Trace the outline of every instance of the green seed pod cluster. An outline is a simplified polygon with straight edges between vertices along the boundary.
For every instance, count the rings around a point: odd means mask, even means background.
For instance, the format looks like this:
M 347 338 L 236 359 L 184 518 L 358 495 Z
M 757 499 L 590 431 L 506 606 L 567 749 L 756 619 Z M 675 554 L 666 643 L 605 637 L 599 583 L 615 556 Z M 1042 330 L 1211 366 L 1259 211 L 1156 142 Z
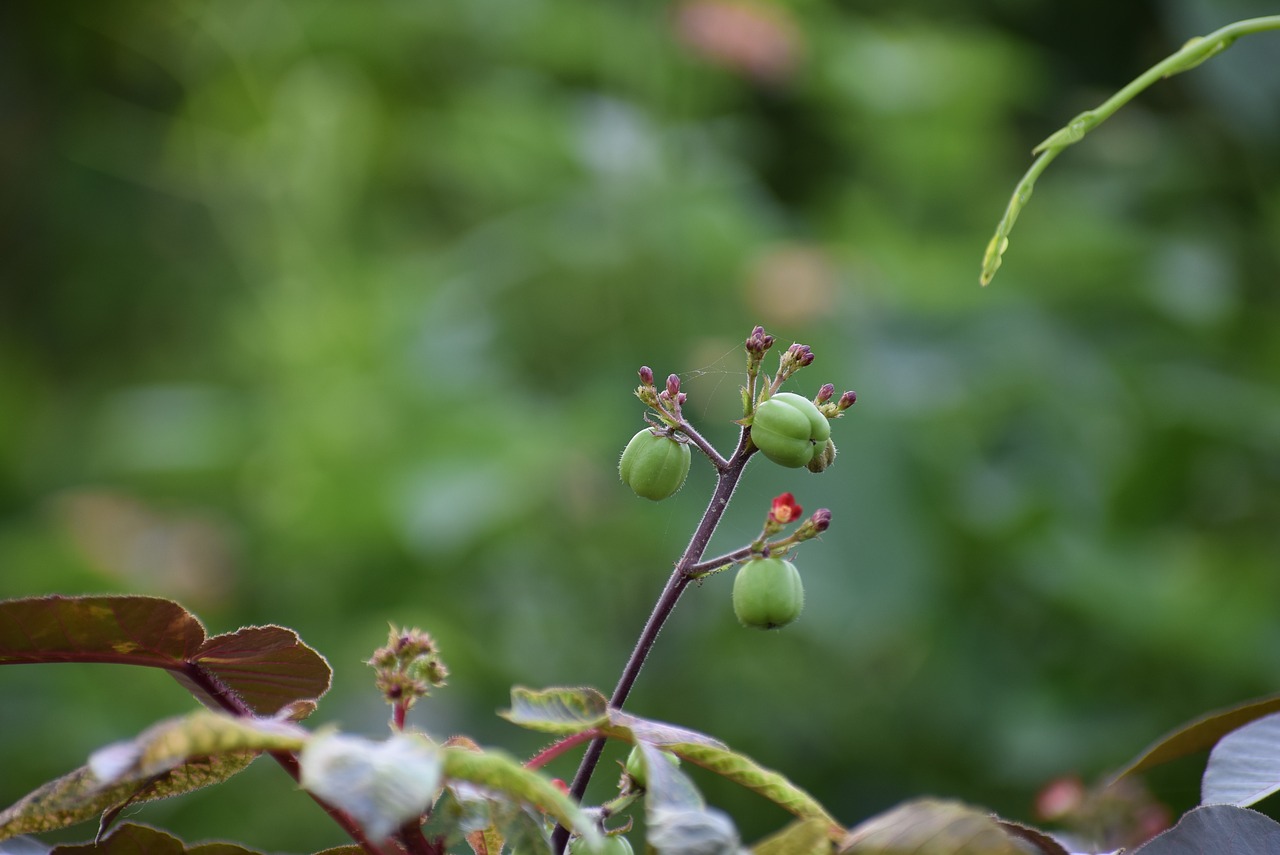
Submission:
M 742 565 L 735 578 L 732 595 L 735 614 L 743 625 L 750 628 L 769 629 L 780 627 L 792 622 L 801 614 L 804 602 L 803 586 L 797 569 L 791 562 L 778 558 L 755 558 Z
M 667 498 L 679 490 L 688 475 L 691 463 L 691 452 L 687 443 L 677 440 L 666 434 L 646 428 L 635 434 L 622 453 L 619 465 L 620 478 L 639 496 L 656 501 Z
M 783 392 L 775 394 L 757 407 L 751 424 L 751 439 L 766 457 L 777 464 L 790 468 L 804 467 L 825 456 L 831 433 L 830 423 L 813 402 L 797 394 Z M 820 459 L 818 464 L 818 471 L 825 467 Z M 830 456 L 834 460 L 834 444 Z

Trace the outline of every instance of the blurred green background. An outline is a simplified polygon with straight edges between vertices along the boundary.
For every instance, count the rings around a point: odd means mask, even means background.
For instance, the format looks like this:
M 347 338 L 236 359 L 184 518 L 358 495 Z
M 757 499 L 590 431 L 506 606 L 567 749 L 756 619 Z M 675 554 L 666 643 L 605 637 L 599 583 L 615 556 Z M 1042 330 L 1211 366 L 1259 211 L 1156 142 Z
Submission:
M 812 791 L 848 824 L 916 794 L 959 798 L 1028 820 L 1037 789 L 1064 773 L 1096 779 L 1171 726 L 1204 710 L 1280 689 L 1280 334 L 1280 40 L 1259 35 L 1143 96 L 1048 170 L 993 286 L 977 287 L 979 258 L 1032 145 L 1196 34 L 1272 9 L 1265 2 L 980 0 L 976 2 L 448 0 L 4 3 L 0 18 L 0 596 L 126 591 L 175 597 L 219 633 L 253 622 L 290 625 L 332 661 L 337 677 L 313 721 L 377 735 L 388 716 L 363 663 L 394 621 L 434 632 L 454 673 L 449 687 L 413 712 L 417 725 L 531 755 L 543 741 L 495 718 L 512 684 L 611 686 L 710 490 L 709 466 L 661 505 L 638 500 L 616 481 L 616 455 L 641 422 L 634 369 L 682 373 L 693 419 L 724 449 L 734 441 L 742 339 L 756 323 L 819 354 L 790 387 L 810 396 L 823 381 L 859 391 L 859 404 L 835 428 L 841 458 L 824 476 L 753 463 L 713 549 L 730 550 L 754 535 L 773 495 L 789 489 L 806 508 L 831 507 L 833 528 L 799 555 L 810 604 L 800 622 L 779 633 L 738 628 L 723 574 L 681 602 L 631 700 L 633 712 L 712 732 Z M 164 674 L 62 666 L 0 669 L 0 804 L 81 763 L 91 750 L 193 705 Z M 304 852 L 343 842 L 341 833 L 265 761 L 224 787 L 130 813 L 194 839 L 229 836 L 266 850 Z M 751 841 L 784 822 L 756 797 L 700 779 Z M 1195 801 L 1195 776 L 1170 797 Z

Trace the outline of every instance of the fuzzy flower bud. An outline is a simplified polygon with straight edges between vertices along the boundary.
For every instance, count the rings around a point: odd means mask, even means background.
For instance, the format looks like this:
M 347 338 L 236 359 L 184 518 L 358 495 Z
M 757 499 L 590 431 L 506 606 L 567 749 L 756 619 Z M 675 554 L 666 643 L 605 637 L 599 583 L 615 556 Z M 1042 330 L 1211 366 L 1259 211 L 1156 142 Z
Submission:
M 797 367 L 803 367 L 811 364 L 814 360 L 814 355 L 809 345 L 797 344 L 792 345 L 788 351 L 788 355 Z
M 857 399 L 856 391 L 850 390 L 843 393 L 837 405 L 838 411 L 842 411 L 847 409 L 855 403 Z
M 638 372 L 641 383 L 646 386 L 653 386 L 654 382 L 654 375 L 652 369 L 648 366 L 642 366 Z
M 762 356 L 765 352 L 771 348 L 775 340 L 774 336 L 766 334 L 763 326 L 756 326 L 745 342 L 746 350 L 757 357 Z
M 796 530 L 794 537 L 797 542 L 808 540 L 827 530 L 830 524 L 832 515 L 830 510 L 824 508 L 818 510 Z
M 679 393 L 680 389 L 680 379 L 677 374 L 672 374 L 667 378 L 666 385 L 666 390 L 669 397 L 674 399 Z
M 830 400 L 834 394 L 834 384 L 827 383 L 820 388 L 815 399 L 815 404 L 822 404 Z

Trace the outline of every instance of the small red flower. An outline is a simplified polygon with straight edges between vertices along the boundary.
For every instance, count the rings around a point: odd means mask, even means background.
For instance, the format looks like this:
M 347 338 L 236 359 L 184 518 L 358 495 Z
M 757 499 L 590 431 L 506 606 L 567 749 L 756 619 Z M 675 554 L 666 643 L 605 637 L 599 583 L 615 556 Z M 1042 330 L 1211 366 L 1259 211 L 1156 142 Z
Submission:
M 793 494 L 789 492 L 780 495 L 773 499 L 768 518 L 778 523 L 787 524 L 800 517 L 803 510 L 801 506 L 795 502 Z

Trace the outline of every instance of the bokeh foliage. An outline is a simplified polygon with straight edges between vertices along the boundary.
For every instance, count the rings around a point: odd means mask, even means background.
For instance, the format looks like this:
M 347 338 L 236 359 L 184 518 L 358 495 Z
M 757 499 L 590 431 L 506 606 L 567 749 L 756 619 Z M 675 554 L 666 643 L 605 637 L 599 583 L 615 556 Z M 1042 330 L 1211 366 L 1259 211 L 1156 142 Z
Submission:
M 733 620 L 727 576 L 713 579 L 680 606 L 632 700 L 637 713 L 703 730 L 789 775 L 848 823 L 925 792 L 1028 817 L 1036 788 L 1064 772 L 1096 777 L 1187 716 L 1277 688 L 1280 584 L 1280 335 L 1280 78 L 1275 37 L 1261 37 L 1153 90 L 1059 160 L 1041 182 L 995 285 L 977 289 L 980 253 L 1033 144 L 1193 35 L 1269 9 L 1262 2 L 1014 3 L 632 3 L 592 0 L 98 2 L 5 4 L 0 19 L 0 595 L 123 591 L 177 597 L 218 633 L 252 622 L 287 624 L 333 661 L 336 687 L 315 717 L 376 734 L 386 715 L 362 663 L 390 621 L 424 626 L 440 640 L 454 679 L 414 715 L 426 727 L 532 752 L 539 743 L 494 717 L 512 683 L 610 686 L 712 483 L 705 466 L 667 503 L 642 503 L 616 482 L 615 457 L 640 424 L 634 368 L 682 372 L 691 414 L 713 442 L 731 442 L 743 335 L 757 322 L 820 355 L 792 387 L 808 395 L 827 379 L 861 397 L 835 431 L 841 458 L 821 478 L 753 463 L 715 549 L 750 538 L 776 492 L 834 510 L 832 530 L 798 556 L 810 601 L 802 620 L 782 633 L 747 633 Z M 80 764 L 91 750 L 189 706 L 165 679 L 68 666 L 0 671 L 0 803 Z M 342 840 L 276 770 L 256 768 L 226 787 L 144 811 L 188 839 L 231 834 L 254 846 L 302 851 Z M 752 840 L 782 824 L 750 796 L 706 784 Z

